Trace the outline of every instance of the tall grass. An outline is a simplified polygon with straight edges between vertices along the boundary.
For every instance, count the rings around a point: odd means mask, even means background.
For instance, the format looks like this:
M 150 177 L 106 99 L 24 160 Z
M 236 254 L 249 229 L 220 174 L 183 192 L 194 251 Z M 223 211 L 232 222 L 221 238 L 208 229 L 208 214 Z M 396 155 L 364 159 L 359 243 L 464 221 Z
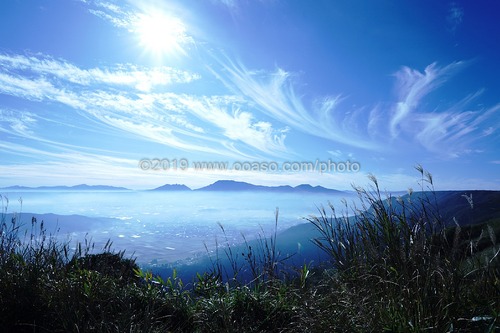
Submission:
M 279 211 L 277 208 L 275 214 L 274 228 L 270 236 L 267 235 L 262 227 L 257 239 L 251 241 L 242 233 L 242 243 L 239 245 L 232 245 L 227 236 L 224 226 L 219 224 L 224 241 L 221 245 L 216 238 L 215 256 L 212 256 L 206 245 L 207 253 L 211 263 L 211 275 L 217 277 L 234 285 L 238 285 L 244 283 L 255 286 L 259 286 L 263 284 L 284 278 L 290 272 L 287 269 L 286 262 L 291 256 L 283 256 L 277 246 L 277 241 L 279 214 Z
M 493 254 L 485 260 L 479 260 L 476 239 L 463 238 L 461 227 L 448 228 L 440 215 L 435 199 L 432 176 L 421 168 L 417 168 L 421 175 L 421 185 L 425 192 L 415 193 L 410 190 L 408 196 L 396 199 L 390 195 L 383 196 L 376 177 L 370 176 L 371 185 L 368 189 L 355 187 L 361 202 L 360 207 L 354 208 L 356 215 L 350 218 L 345 215 L 338 217 L 332 205 L 329 213 L 321 208 L 319 216 L 308 219 L 322 235 L 313 241 L 329 254 L 335 273 L 327 284 L 334 310 L 331 322 L 334 327 L 339 324 L 351 331 L 432 332 L 482 331 L 492 332 L 500 326 L 500 279 L 495 250 L 497 246 L 495 236 L 490 231 Z
M 360 199 L 358 206 L 350 206 L 345 201 L 343 211 L 339 213 L 331 205 L 308 219 L 318 231 L 318 237 L 312 241 L 328 254 L 330 261 L 318 266 L 286 267 L 286 257 L 281 254 L 277 245 L 277 211 L 273 234 L 267 236 L 263 230 L 256 240 L 250 241 L 244 237 L 241 246 L 231 245 L 221 224 L 223 243 L 217 244 L 211 270 L 201 272 L 191 281 L 182 281 L 175 271 L 170 277 L 161 277 L 142 270 L 122 252 L 114 252 L 110 242 L 100 251 L 94 249 L 91 240 L 71 248 L 69 242 L 59 242 L 46 231 L 43 221 L 32 220 L 25 225 L 16 214 L 7 218 L 8 199 L 1 196 L 0 235 L 0 332 L 384 332 L 494 332 L 500 329 L 500 248 L 498 242 L 500 223 L 487 225 L 451 225 L 441 216 L 433 190 L 433 177 L 421 167 L 417 167 L 420 177 L 420 192 L 409 191 L 408 196 L 396 197 L 383 193 L 376 178 L 370 175 L 371 184 L 368 188 L 355 187 Z M 472 195 L 464 199 L 464 205 L 473 205 Z
M 20 213 L 7 218 L 8 198 L 2 197 L 2 210 L 0 218 L 0 332 L 162 332 L 173 329 L 190 331 L 188 319 L 190 315 L 184 299 L 176 297 L 173 293 L 147 281 L 142 280 L 133 272 L 138 269 L 133 260 L 125 258 L 123 252 L 113 252 L 109 241 L 100 253 L 94 254 L 93 244 L 88 240 L 72 249 L 69 242 L 58 242 L 53 235 L 48 234 L 43 221 L 38 221 L 34 218 L 26 225 L 19 219 Z

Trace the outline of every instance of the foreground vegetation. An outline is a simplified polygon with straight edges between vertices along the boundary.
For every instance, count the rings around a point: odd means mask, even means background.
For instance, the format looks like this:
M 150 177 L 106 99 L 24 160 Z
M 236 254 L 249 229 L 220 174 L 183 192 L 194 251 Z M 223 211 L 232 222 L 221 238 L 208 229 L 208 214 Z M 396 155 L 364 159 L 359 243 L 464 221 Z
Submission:
M 97 255 L 91 244 L 80 244 L 73 250 L 68 243 L 58 242 L 46 232 L 43 223 L 33 219 L 26 229 L 15 218 L 6 221 L 6 203 L 0 225 L 0 332 L 333 332 L 494 332 L 500 329 L 500 247 L 496 239 L 500 236 L 500 221 L 493 220 L 483 224 L 450 227 L 442 219 L 430 191 L 421 191 L 402 198 L 384 197 L 375 178 L 371 178 L 373 187 L 366 189 L 356 188 L 362 203 L 361 207 L 348 207 L 339 217 L 332 207 L 320 210 L 319 216 L 308 218 L 318 231 L 317 246 L 328 253 L 330 260 L 319 266 L 288 267 L 276 247 L 276 233 L 270 238 L 261 238 L 257 247 L 247 243 L 244 253 L 236 253 L 229 247 L 223 248 L 220 255 L 229 260 L 229 267 L 222 266 L 220 258 L 214 258 L 212 271 L 198 274 L 192 281 L 182 281 L 175 275 L 165 279 L 140 270 L 138 266 L 121 252 L 113 252 L 110 243 Z M 432 177 L 419 167 L 422 190 L 432 190 Z M 240 277 L 245 275 L 252 277 L 244 282 Z M 354 218 L 347 217 L 348 212 L 356 213 Z

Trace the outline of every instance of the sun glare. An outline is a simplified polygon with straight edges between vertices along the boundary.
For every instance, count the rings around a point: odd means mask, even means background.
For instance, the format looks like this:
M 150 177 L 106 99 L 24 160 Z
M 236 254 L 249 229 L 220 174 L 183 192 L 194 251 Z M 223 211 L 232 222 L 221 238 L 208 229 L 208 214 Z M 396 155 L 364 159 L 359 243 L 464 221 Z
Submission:
M 182 46 L 190 39 L 186 34 L 185 27 L 181 20 L 161 13 L 154 13 L 148 15 L 144 14 L 139 16 L 136 25 L 135 31 L 138 37 L 140 46 L 144 48 L 145 51 L 152 53 L 157 56 L 161 56 L 166 54 L 179 53 L 186 53 Z

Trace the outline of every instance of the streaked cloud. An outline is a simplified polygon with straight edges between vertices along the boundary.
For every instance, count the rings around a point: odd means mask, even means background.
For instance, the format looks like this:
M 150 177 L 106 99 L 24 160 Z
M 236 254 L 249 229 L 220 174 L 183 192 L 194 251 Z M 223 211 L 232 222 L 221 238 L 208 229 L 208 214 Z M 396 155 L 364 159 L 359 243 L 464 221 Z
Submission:
M 237 7 L 237 0 L 211 0 L 212 2 L 216 4 L 220 4 L 227 7 L 231 9 L 233 9 Z
M 198 96 L 186 94 L 164 93 L 150 93 L 142 91 L 145 85 L 166 84 L 165 80 L 155 80 L 154 74 L 151 79 L 147 73 L 155 73 L 157 69 L 143 69 L 139 72 L 134 68 L 122 68 L 119 73 L 100 69 L 84 70 L 65 61 L 57 61 L 44 56 L 37 57 L 11 56 L 3 55 L 0 59 L 1 69 L 8 74 L 0 73 L 0 92 L 32 101 L 45 101 L 58 102 L 77 110 L 85 111 L 88 115 L 105 124 L 150 141 L 183 150 L 194 151 L 233 157 L 244 156 L 273 156 L 286 154 L 287 149 L 284 143 L 286 136 L 286 129 L 275 130 L 271 123 L 257 120 L 251 112 L 242 110 L 245 104 L 241 98 L 229 96 Z M 172 70 L 167 73 L 184 73 L 180 77 L 176 75 L 168 77 L 169 83 L 188 83 L 200 76 Z M 130 89 L 117 90 L 115 86 L 128 85 Z
M 420 106 L 421 100 L 447 82 L 453 74 L 465 66 L 465 62 L 455 62 L 443 67 L 438 67 L 435 63 L 426 67 L 424 73 L 405 67 L 395 74 L 397 81 L 396 87 L 399 98 L 390 119 L 390 132 L 393 138 L 404 136 L 409 136 L 413 138 L 429 151 L 436 153 L 441 157 L 459 157 L 463 152 L 470 151 L 469 147 L 475 141 L 495 132 L 499 125 L 488 126 L 499 112 L 499 104 L 489 107 L 471 109 L 472 104 L 482 93 L 482 89 L 456 102 L 444 110 L 439 104 L 434 106 L 431 110 Z
M 483 137 L 491 135 L 498 129 L 499 124 L 494 128 L 490 126 L 487 130 L 482 130 L 482 125 L 486 124 L 496 114 L 500 113 L 500 104 L 492 107 L 473 111 L 445 112 L 438 114 L 425 114 L 419 115 L 418 119 L 423 125 L 420 131 L 417 135 L 417 139 L 429 150 L 450 157 L 458 157 L 463 154 L 470 152 L 469 147 L 472 141 L 480 139 Z
M 350 153 L 344 152 L 343 151 L 336 149 L 338 150 L 332 150 L 326 152 L 331 155 L 336 159 L 343 159 L 352 160 L 354 156 L 354 154 L 349 152 Z
M 266 154 L 272 153 L 276 154 L 287 151 L 284 144 L 286 133 L 300 132 L 351 147 L 380 151 L 387 149 L 389 140 L 410 140 L 418 142 L 427 150 L 438 153 L 439 143 L 457 147 L 456 152 L 466 148 L 475 139 L 470 137 L 476 128 L 482 128 L 485 118 L 475 119 L 476 112 L 465 112 L 466 101 L 458 101 L 455 106 L 442 111 L 439 104 L 432 110 L 422 110 L 421 101 L 450 80 L 453 75 L 466 66 L 466 62 L 459 61 L 443 66 L 432 63 L 421 71 L 405 66 L 395 73 L 397 102 L 375 101 L 370 105 L 351 108 L 346 107 L 347 92 L 338 92 L 325 96 L 308 96 L 296 90 L 301 76 L 278 67 L 274 71 L 250 70 L 240 62 L 233 61 L 227 55 L 213 55 L 219 66 L 209 66 L 211 73 L 219 79 L 229 91 L 243 100 L 240 104 L 214 106 L 213 100 L 209 98 L 193 98 L 180 94 L 178 100 L 169 96 L 158 97 L 162 100 L 176 100 L 176 115 L 171 117 L 172 123 L 192 132 L 203 133 L 203 128 L 190 121 L 193 116 L 218 128 L 229 140 L 223 144 L 233 150 L 236 142 L 241 142 Z M 143 15 L 140 11 L 127 10 L 105 1 L 87 0 L 88 6 L 118 19 L 114 24 L 118 27 L 125 27 L 124 21 L 128 22 L 127 30 L 133 29 L 133 22 Z M 463 20 L 464 10 L 455 3 L 450 3 L 447 20 L 455 29 Z M 275 130 L 268 121 L 258 121 L 258 114 L 262 114 L 285 126 Z M 213 2 L 237 10 L 238 2 L 231 0 L 218 0 Z M 110 103 L 126 102 L 126 98 L 122 96 Z M 493 106 L 486 114 L 490 116 L 497 110 Z M 103 14 L 99 15 L 113 23 L 112 19 Z M 491 129 L 481 129 L 485 133 L 495 130 Z M 457 152 L 446 156 L 457 156 Z M 197 106 L 187 107 L 184 103 Z
M 241 14 L 241 7 L 248 4 L 257 3 L 266 5 L 267 4 L 271 4 L 279 2 L 279 0 L 210 0 L 213 4 L 218 5 L 225 7 L 233 13 L 237 12 L 235 13 Z
M 295 92 L 294 80 L 297 76 L 279 68 L 272 72 L 250 70 L 241 64 L 237 64 L 224 57 L 218 59 L 222 65 L 222 70 L 211 69 L 213 73 L 234 93 L 245 97 L 263 113 L 289 126 L 292 131 L 298 131 L 348 146 L 356 148 L 381 151 L 390 146 L 399 149 L 393 145 L 394 140 L 417 142 L 428 151 L 448 157 L 456 157 L 482 135 L 491 134 L 496 130 L 491 126 L 484 128 L 488 122 L 499 111 L 497 106 L 475 111 L 470 110 L 471 103 L 480 95 L 481 91 L 466 97 L 443 110 L 442 105 L 436 104 L 431 110 L 421 106 L 422 102 L 430 93 L 435 91 L 445 84 L 461 69 L 466 66 L 466 62 L 458 61 L 441 67 L 434 63 L 426 67 L 423 72 L 407 67 L 403 67 L 393 75 L 396 79 L 395 88 L 397 99 L 393 103 L 378 101 L 372 106 L 367 105 L 347 110 L 344 103 L 347 98 L 340 95 L 333 95 L 320 98 L 316 97 L 308 105 L 305 101 L 305 96 Z M 331 151 L 335 157 L 338 151 Z
M 110 2 L 97 0 L 79 0 L 86 5 L 89 12 L 90 13 L 113 24 L 115 27 L 122 28 L 129 28 L 134 20 L 137 19 L 137 15 L 135 13 L 125 10 L 118 6 Z
M 399 99 L 396 105 L 390 120 L 390 132 L 393 138 L 397 136 L 401 130 L 400 125 L 419 105 L 421 99 L 444 83 L 449 77 L 465 64 L 462 62 L 455 62 L 443 67 L 439 67 L 434 63 L 426 67 L 423 73 L 408 67 L 404 67 L 394 74 L 397 81 L 396 88 Z
M 42 76 L 47 75 L 54 76 L 58 78 L 69 82 L 86 86 L 93 84 L 120 85 L 133 87 L 142 91 L 149 91 L 157 87 L 166 86 L 173 84 L 192 82 L 201 78 L 200 74 L 190 72 L 176 69 L 170 67 L 162 66 L 151 68 L 141 68 L 137 66 L 128 64 L 120 64 L 113 68 L 100 68 L 82 69 L 64 60 L 57 60 L 45 55 L 30 56 L 18 55 L 0 54 L 0 69 L 7 72 L 19 72 L 28 71 Z
M 495 84 L 494 46 L 487 37 L 496 21 L 494 15 L 480 6 L 449 0 L 429 19 L 428 12 L 436 7 L 429 4 L 416 11 L 401 3 L 382 8 L 389 17 L 411 11 L 413 16 L 407 20 L 384 20 L 350 3 L 311 6 L 301 2 L 288 3 L 274 0 L 145 1 L 139 0 L 76 0 L 52 5 L 29 7 L 16 3 L 5 5 L 4 16 L 14 15 L 12 19 L 2 20 L 4 30 L 17 32 L 5 35 L 0 53 L 0 182 L 23 181 L 22 171 L 44 181 L 44 175 L 60 173 L 60 180 L 76 177 L 98 179 L 140 180 L 143 184 L 165 182 L 183 178 L 205 186 L 209 179 L 232 178 L 243 180 L 263 179 L 268 183 L 308 183 L 330 185 L 360 183 L 362 171 L 371 171 L 390 182 L 407 183 L 412 172 L 400 168 L 416 161 L 447 171 L 453 166 L 454 182 L 461 185 L 470 167 L 494 184 L 500 121 L 500 105 Z M 160 174 L 138 171 L 137 160 L 162 156 L 203 160 L 283 161 L 288 160 L 357 160 L 363 169 L 356 175 L 334 174 L 320 178 L 313 174 L 214 173 Z M 450 35 L 458 32 L 471 38 L 450 39 Z M 28 26 L 23 18 L 36 17 Z M 420 52 L 413 52 L 417 41 Z M 360 20 L 345 19 L 359 15 Z M 427 20 L 427 25 L 414 24 Z
M 462 22 L 464 17 L 464 9 L 454 2 L 451 2 L 449 5 L 448 15 L 447 13 L 446 20 L 449 28 L 452 32 L 456 32 L 455 31 Z
M 34 134 L 30 128 L 32 124 L 36 123 L 35 117 L 32 113 L 28 112 L 16 112 L 12 110 L 8 110 L 0 109 L 0 132 L 9 133 L 14 133 L 20 136 L 25 137 Z
M 189 34 L 184 23 L 177 17 L 167 9 L 163 8 L 158 3 L 154 4 L 150 2 L 142 1 L 129 2 L 120 6 L 110 2 L 97 0 L 87 0 L 82 1 L 87 7 L 88 12 L 110 23 L 116 28 L 125 29 L 137 36 L 138 42 L 141 46 L 153 52 L 159 51 L 164 52 L 167 47 L 186 56 L 186 47 L 190 45 L 194 44 L 194 39 Z
M 272 184 L 281 185 L 285 184 L 298 185 L 303 183 L 320 184 L 339 188 L 350 189 L 350 183 L 364 181 L 364 174 L 330 174 L 314 172 L 309 172 L 304 174 L 283 172 L 273 173 L 265 173 L 257 171 L 213 170 L 198 170 L 191 167 L 185 170 L 170 170 L 166 172 L 141 170 L 138 165 L 138 159 L 121 157 L 123 152 L 101 151 L 47 140 L 28 131 L 11 131 L 11 127 L 6 129 L 10 134 L 23 139 L 15 142 L 0 142 L 0 150 L 6 156 L 19 156 L 25 158 L 25 162 L 11 162 L 0 165 L 0 183 L 9 185 L 18 184 L 29 186 L 69 184 L 73 185 L 81 183 L 94 184 L 107 184 L 119 186 L 124 186 L 123 181 L 127 178 L 127 186 L 134 188 L 151 188 L 167 182 L 174 183 L 182 179 L 184 183 L 194 188 L 201 187 L 220 179 L 233 179 L 255 183 L 257 179 L 264 184 Z M 0 114 L 0 131 L 5 123 L 16 127 L 18 123 L 28 125 L 33 124 L 30 113 L 16 119 L 16 114 L 10 111 L 3 110 Z M 46 143 L 41 147 L 37 148 L 37 143 L 42 142 Z M 36 183 L 32 183 L 31 179 L 37 179 Z M 53 176 L 47 178 L 48 173 Z
M 102 123 L 147 140 L 179 149 L 235 157 L 240 156 L 260 158 L 267 156 L 282 157 L 293 153 L 285 144 L 287 134 L 296 131 L 353 147 L 380 151 L 387 143 L 387 132 L 393 138 L 410 138 L 420 143 L 425 149 L 439 154 L 446 144 L 448 157 L 458 157 L 475 139 L 494 133 L 498 127 L 484 124 L 499 111 L 497 106 L 471 111 L 468 105 L 480 95 L 481 91 L 466 97 L 445 110 L 439 111 L 439 106 L 430 111 L 420 108 L 421 101 L 451 78 L 466 63 L 458 61 L 442 67 L 434 63 L 426 67 L 423 73 L 405 66 L 395 74 L 397 101 L 392 105 L 378 104 L 345 111 L 342 103 L 345 98 L 339 95 L 312 98 L 307 105 L 303 97 L 295 92 L 294 81 L 295 75 L 278 68 L 274 72 L 252 71 L 230 61 L 222 62 L 222 70 L 210 69 L 211 73 L 218 78 L 233 95 L 201 96 L 183 93 L 161 92 L 160 87 L 186 84 L 201 79 L 201 75 L 166 67 L 140 68 L 129 65 L 118 65 L 112 68 L 83 69 L 64 60 L 58 60 L 43 55 L 33 56 L 0 54 L 0 92 L 28 100 L 58 102 L 85 113 Z M 259 120 L 261 114 L 276 122 Z M 17 130 L 22 130 L 21 124 L 17 124 Z M 128 89 L 115 89 L 121 85 Z
M 272 72 L 256 71 L 248 70 L 242 63 L 237 64 L 226 58 L 221 60 L 222 70 L 218 71 L 212 68 L 212 73 L 216 76 L 234 93 L 245 97 L 267 116 L 271 117 L 289 126 L 293 129 L 308 134 L 352 146 L 369 149 L 377 149 L 378 145 L 367 138 L 363 129 L 356 130 L 351 126 L 351 121 L 360 115 L 357 109 L 349 113 L 339 107 L 342 97 L 341 95 L 334 95 L 316 99 L 307 106 L 301 97 L 296 94 L 293 82 L 293 74 L 279 68 Z
M 0 149 L 6 154 L 12 154 L 25 157 L 42 157 L 44 161 L 40 162 L 35 159 L 24 162 L 4 164 L 0 165 L 0 184 L 7 186 L 15 184 L 29 186 L 54 185 L 66 184 L 73 185 L 84 183 L 92 185 L 103 184 L 122 186 L 127 179 L 126 186 L 136 189 L 153 188 L 165 183 L 178 183 L 180 178 L 187 185 L 193 188 L 202 187 L 221 179 L 231 179 L 266 185 L 282 185 L 286 184 L 294 186 L 305 183 L 346 190 L 352 190 L 352 184 L 363 186 L 369 182 L 366 173 L 322 173 L 309 171 L 300 173 L 288 172 L 267 173 L 258 171 L 213 170 L 199 170 L 191 167 L 185 170 L 170 170 L 166 172 L 141 170 L 138 165 L 138 160 L 114 156 L 109 153 L 104 154 L 84 152 L 70 147 L 52 146 L 50 150 L 34 148 L 31 141 L 26 144 L 6 143 L 0 142 Z M 400 183 L 411 184 L 415 182 L 415 178 L 398 172 L 393 174 L 383 174 L 379 175 L 386 189 L 399 190 Z

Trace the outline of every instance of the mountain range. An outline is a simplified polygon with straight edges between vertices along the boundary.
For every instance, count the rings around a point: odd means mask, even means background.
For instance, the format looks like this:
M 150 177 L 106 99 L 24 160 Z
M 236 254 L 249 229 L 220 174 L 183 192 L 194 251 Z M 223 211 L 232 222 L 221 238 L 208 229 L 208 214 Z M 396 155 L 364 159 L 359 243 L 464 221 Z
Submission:
M 288 185 L 278 186 L 270 186 L 256 185 L 244 182 L 240 182 L 232 180 L 219 180 L 212 184 L 198 189 L 193 190 L 184 185 L 176 184 L 167 184 L 152 190 L 157 191 L 211 191 L 215 192 L 220 191 L 243 191 L 266 192 L 289 193 L 341 193 L 341 191 L 330 189 L 320 186 L 312 186 L 308 184 L 304 184 L 293 187 Z
M 192 189 L 183 184 L 166 184 L 148 191 L 234 191 L 272 192 L 281 193 L 342 193 L 340 191 L 319 186 L 312 186 L 308 184 L 303 184 L 293 187 L 288 185 L 276 186 L 270 186 L 256 185 L 249 183 L 230 180 L 219 180 L 207 186 L 196 189 Z M 44 186 L 34 187 L 20 186 L 18 185 L 0 188 L 0 190 L 26 191 L 37 190 L 49 190 L 78 191 L 95 190 L 116 191 L 131 190 L 124 187 L 118 187 L 106 185 L 95 185 L 79 184 L 81 185 L 69 186 Z
M 3 190 L 75 190 L 79 191 L 82 190 L 130 190 L 123 187 L 117 187 L 105 185 L 95 185 L 79 184 L 81 185 L 69 186 L 44 186 L 34 187 L 18 186 L 18 185 L 1 188 Z

